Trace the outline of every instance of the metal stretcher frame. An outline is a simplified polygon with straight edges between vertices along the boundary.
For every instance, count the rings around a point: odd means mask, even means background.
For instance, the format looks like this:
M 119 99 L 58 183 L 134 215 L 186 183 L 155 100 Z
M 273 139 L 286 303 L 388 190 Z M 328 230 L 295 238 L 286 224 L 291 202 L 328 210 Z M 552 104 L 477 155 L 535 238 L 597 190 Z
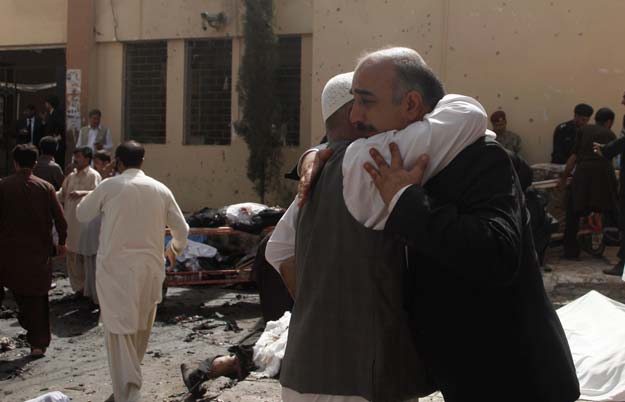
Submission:
M 252 261 L 240 268 L 234 268 L 218 270 L 187 272 L 172 272 L 166 271 L 166 276 L 164 286 L 168 287 L 173 286 L 183 286 L 213 284 L 225 284 L 246 283 L 253 282 L 252 271 Z M 189 235 L 204 235 L 208 236 L 223 235 L 250 234 L 249 233 L 236 230 L 229 227 L 220 227 L 216 228 L 190 228 Z M 262 234 L 268 234 L 272 232 L 275 227 L 269 227 L 263 230 Z M 210 279 L 216 276 L 224 276 L 224 275 L 232 277 L 214 279 Z M 170 230 L 166 228 L 165 236 L 171 235 Z

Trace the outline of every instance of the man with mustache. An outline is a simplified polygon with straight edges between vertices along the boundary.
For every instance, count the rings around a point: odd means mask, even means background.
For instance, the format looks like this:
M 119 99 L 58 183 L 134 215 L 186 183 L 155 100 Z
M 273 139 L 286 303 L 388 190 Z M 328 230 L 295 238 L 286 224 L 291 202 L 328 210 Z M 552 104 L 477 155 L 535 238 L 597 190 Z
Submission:
M 491 138 L 480 138 L 457 155 L 451 163 L 426 183 L 423 175 L 428 172 L 420 166 L 410 170 L 402 163 L 400 151 L 407 156 L 406 151 L 393 147 L 391 161 L 375 149 L 371 150 L 377 169 L 369 162 L 365 166 L 390 213 L 384 232 L 402 240 L 407 246 L 408 274 L 404 277 L 410 288 L 407 301 L 415 326 L 415 343 L 436 387 L 441 390 L 446 402 L 480 401 L 484 402 L 507 401 L 573 402 L 579 397 L 579 386 L 569 347 L 558 317 L 545 292 L 536 256 L 528 214 L 518 177 L 505 150 Z M 355 100 L 351 121 L 384 129 L 404 127 L 402 121 L 393 117 L 392 102 L 383 102 L 379 94 L 384 93 L 379 77 L 384 74 L 385 64 L 374 53 L 359 64 L 352 83 Z
M 426 371 L 418 357 L 409 327 L 410 321 L 403 306 L 404 246 L 382 230 L 388 217 L 388 210 L 362 166 L 366 161 L 373 162 L 368 150 L 373 146 L 390 157 L 388 145 L 395 141 L 406 155 L 406 167 L 423 169 L 427 178 L 439 172 L 463 149 L 484 136 L 486 129 L 486 111 L 472 98 L 454 95 L 445 97 L 442 85 L 416 52 L 405 48 L 395 48 L 376 53 L 380 61 L 384 60 L 387 70 L 378 76 L 388 90 L 383 94 L 385 99 L 367 99 L 366 106 L 387 100 L 394 119 L 402 122 L 404 129 L 397 132 L 390 127 L 391 119 L 369 124 L 362 122 L 358 126 L 367 136 L 383 130 L 381 134 L 352 141 L 333 136 L 332 127 L 327 125 L 329 145 L 333 152 L 317 179 L 309 200 L 300 211 L 296 199 L 281 220 L 268 244 L 266 254 L 268 261 L 287 277 L 291 274 L 290 286 L 295 299 L 289 331 L 289 338 L 281 372 L 284 401 L 329 401 L 333 402 L 404 401 L 433 392 Z M 294 272 L 283 266 L 294 254 L 296 261 Z M 429 167 L 425 168 L 426 158 L 417 159 L 424 152 L 431 154 Z M 328 103 L 327 86 L 321 102 Z M 409 90 L 415 85 L 423 89 L 419 92 Z M 326 123 L 331 119 L 323 106 Z M 352 82 L 343 85 L 346 93 Z M 347 125 L 347 113 L 342 122 Z

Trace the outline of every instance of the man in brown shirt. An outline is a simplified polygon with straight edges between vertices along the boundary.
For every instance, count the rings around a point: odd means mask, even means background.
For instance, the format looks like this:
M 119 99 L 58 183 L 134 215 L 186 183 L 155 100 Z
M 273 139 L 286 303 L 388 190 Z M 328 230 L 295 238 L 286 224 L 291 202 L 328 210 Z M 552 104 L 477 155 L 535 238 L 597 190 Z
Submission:
M 53 251 L 52 229 L 53 223 L 59 236 L 59 243 L 56 247 L 57 254 L 64 254 L 66 250 L 65 241 L 67 234 L 67 225 L 54 189 L 51 184 L 33 175 L 32 170 L 36 163 L 38 154 L 36 147 L 30 144 L 22 144 L 14 147 L 13 154 L 16 173 L 0 181 L 0 254 L 4 262 L 0 265 L 0 285 L 9 288 L 13 294 L 19 309 L 18 321 L 27 332 L 27 339 L 31 347 L 31 354 L 34 358 L 43 356 L 50 341 L 50 331 L 48 293 L 51 283 L 51 255 Z
M 57 192 L 61 187 L 65 178 L 62 168 L 55 162 L 54 156 L 57 150 L 58 144 L 57 140 L 54 137 L 48 136 L 41 139 L 39 145 L 41 153 L 33 170 L 33 174 L 38 177 L 43 179 L 53 185 Z

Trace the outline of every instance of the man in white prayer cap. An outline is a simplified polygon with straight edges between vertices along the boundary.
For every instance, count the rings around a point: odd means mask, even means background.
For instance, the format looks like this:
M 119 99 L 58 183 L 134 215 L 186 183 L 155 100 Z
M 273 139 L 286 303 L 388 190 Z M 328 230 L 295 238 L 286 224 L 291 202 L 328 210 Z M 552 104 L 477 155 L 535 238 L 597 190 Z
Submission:
M 433 391 L 417 353 L 409 328 L 409 320 L 402 306 L 402 245 L 394 239 L 386 237 L 383 232 L 368 229 L 350 215 L 349 208 L 362 206 L 347 203 L 342 188 L 346 180 L 362 181 L 356 175 L 363 169 L 345 169 L 346 149 L 367 133 L 349 122 L 349 116 L 354 103 L 351 91 L 353 73 L 346 73 L 330 78 L 322 93 L 322 113 L 329 145 L 317 147 L 316 158 L 327 159 L 308 201 L 300 210 L 295 199 L 279 223 L 267 246 L 266 258 L 281 274 L 295 300 L 286 352 L 281 367 L 282 400 L 286 402 L 313 402 L 412 401 Z M 307 166 L 302 166 L 301 171 L 309 173 Z
M 325 160 L 332 154 L 333 150 L 327 148 L 327 143 L 332 143 L 338 141 L 352 141 L 363 136 L 363 132 L 358 130 L 355 126 L 351 124 L 349 118 L 353 103 L 353 96 L 350 92 L 352 83 L 353 71 L 334 76 L 326 83 L 321 96 L 322 116 L 325 123 L 326 134 L 320 145 L 305 152 L 300 159 L 296 169 L 297 177 L 306 175 L 309 177 L 302 177 L 300 183 L 305 183 L 312 173 L 310 169 L 316 157 Z M 282 261 L 278 269 L 291 295 L 295 295 L 294 256 Z M 272 236 L 271 241 L 273 255 L 277 256 L 281 254 L 281 235 L 285 243 L 295 232 L 289 231 L 287 232 L 279 232 L 277 236 Z M 314 156 L 307 159 L 307 155 Z

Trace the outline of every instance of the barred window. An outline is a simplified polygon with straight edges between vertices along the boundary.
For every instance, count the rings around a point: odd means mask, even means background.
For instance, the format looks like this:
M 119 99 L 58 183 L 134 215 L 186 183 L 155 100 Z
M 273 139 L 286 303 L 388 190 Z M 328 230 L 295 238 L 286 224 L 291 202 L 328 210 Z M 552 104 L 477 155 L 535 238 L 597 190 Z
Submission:
M 166 137 L 166 84 L 167 62 L 167 41 L 162 41 L 149 42 L 127 43 L 125 47 L 125 89 L 124 118 L 125 138 L 129 140 L 135 140 L 142 143 L 165 143 Z
M 231 141 L 231 100 L 232 78 L 232 39 L 211 39 L 209 40 L 196 40 L 188 41 L 186 50 L 187 64 L 185 123 L 185 144 L 192 145 L 196 144 L 229 145 Z
M 278 67 L 276 73 L 277 77 L 276 82 L 276 99 L 278 100 L 280 121 L 280 129 L 283 134 L 286 145 L 297 146 L 300 144 L 300 115 L 301 95 L 300 91 L 301 73 L 301 36 L 287 36 L 285 37 L 280 37 L 278 43 Z

